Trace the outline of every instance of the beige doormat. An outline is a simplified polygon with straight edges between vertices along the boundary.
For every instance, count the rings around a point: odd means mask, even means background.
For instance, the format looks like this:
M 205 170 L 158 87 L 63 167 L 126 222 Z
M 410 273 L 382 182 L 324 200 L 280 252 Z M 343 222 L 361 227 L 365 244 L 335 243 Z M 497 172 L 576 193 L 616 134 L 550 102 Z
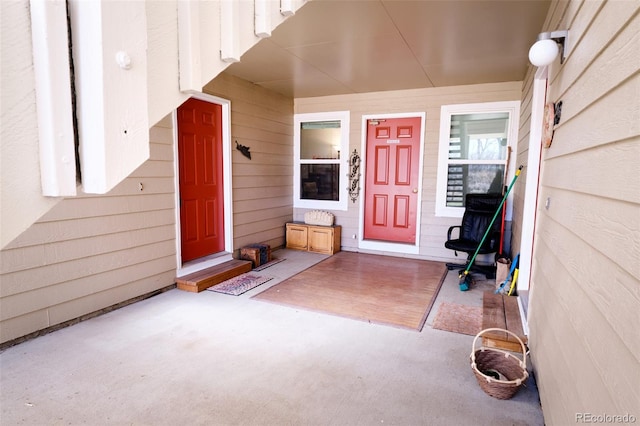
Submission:
M 480 332 L 482 328 L 482 307 L 470 306 L 463 305 L 447 302 L 442 302 L 437 312 L 433 324 L 431 328 L 452 332 L 474 336 Z

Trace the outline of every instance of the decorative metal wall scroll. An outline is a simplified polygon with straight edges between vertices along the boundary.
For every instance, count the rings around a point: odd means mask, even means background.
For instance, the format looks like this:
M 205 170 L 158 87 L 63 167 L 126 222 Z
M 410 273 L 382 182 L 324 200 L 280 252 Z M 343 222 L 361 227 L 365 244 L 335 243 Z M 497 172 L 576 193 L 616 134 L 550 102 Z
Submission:
M 355 148 L 353 152 L 350 156 L 349 161 L 349 172 L 347 176 L 349 177 L 349 185 L 348 189 L 351 200 L 355 203 L 359 195 L 360 189 L 359 182 L 361 173 L 360 172 L 360 164 L 361 160 Z

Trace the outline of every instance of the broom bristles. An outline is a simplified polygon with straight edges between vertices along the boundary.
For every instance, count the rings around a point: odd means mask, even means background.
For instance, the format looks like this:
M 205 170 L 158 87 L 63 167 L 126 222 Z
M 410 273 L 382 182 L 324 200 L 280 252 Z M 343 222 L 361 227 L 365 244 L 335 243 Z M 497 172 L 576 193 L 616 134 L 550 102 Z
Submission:
M 462 291 L 466 291 L 470 288 L 472 280 L 471 275 L 470 275 L 468 270 L 464 270 L 466 271 L 461 272 L 459 276 L 460 280 L 459 285 L 460 290 Z

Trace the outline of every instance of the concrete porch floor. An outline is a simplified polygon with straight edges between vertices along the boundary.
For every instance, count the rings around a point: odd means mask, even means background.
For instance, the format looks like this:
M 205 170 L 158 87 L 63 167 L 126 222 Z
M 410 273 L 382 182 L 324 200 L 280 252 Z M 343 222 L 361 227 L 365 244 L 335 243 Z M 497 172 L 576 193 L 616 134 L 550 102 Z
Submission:
M 275 278 L 238 297 L 211 292 L 187 293 L 176 289 L 6 349 L 0 356 L 0 423 L 4 425 L 101 424 L 128 425 L 449 425 L 544 425 L 535 382 L 531 377 L 511 400 L 497 400 L 485 394 L 479 387 L 468 363 L 473 337 L 432 329 L 433 319 L 442 301 L 482 306 L 482 292 L 492 288 L 493 282 L 479 283 L 468 292 L 459 292 L 457 271 L 449 272 L 422 331 L 418 332 L 379 325 L 286 307 L 250 299 L 254 295 L 323 259 L 327 256 L 283 249 L 273 253 L 287 260 L 256 273 Z

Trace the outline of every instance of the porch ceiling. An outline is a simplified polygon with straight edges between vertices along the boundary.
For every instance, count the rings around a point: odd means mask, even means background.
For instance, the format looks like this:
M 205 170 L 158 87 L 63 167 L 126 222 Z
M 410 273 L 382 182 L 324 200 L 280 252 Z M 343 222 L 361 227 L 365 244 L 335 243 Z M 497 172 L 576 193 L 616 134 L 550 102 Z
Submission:
M 432 87 L 450 86 L 523 80 L 528 64 L 528 50 L 541 30 L 550 4 L 550 0 L 412 0 L 313 0 L 306 3 L 298 12 L 274 30 L 271 37 L 261 41 L 241 57 L 241 61 L 228 67 L 227 72 L 264 87 L 294 98 Z

